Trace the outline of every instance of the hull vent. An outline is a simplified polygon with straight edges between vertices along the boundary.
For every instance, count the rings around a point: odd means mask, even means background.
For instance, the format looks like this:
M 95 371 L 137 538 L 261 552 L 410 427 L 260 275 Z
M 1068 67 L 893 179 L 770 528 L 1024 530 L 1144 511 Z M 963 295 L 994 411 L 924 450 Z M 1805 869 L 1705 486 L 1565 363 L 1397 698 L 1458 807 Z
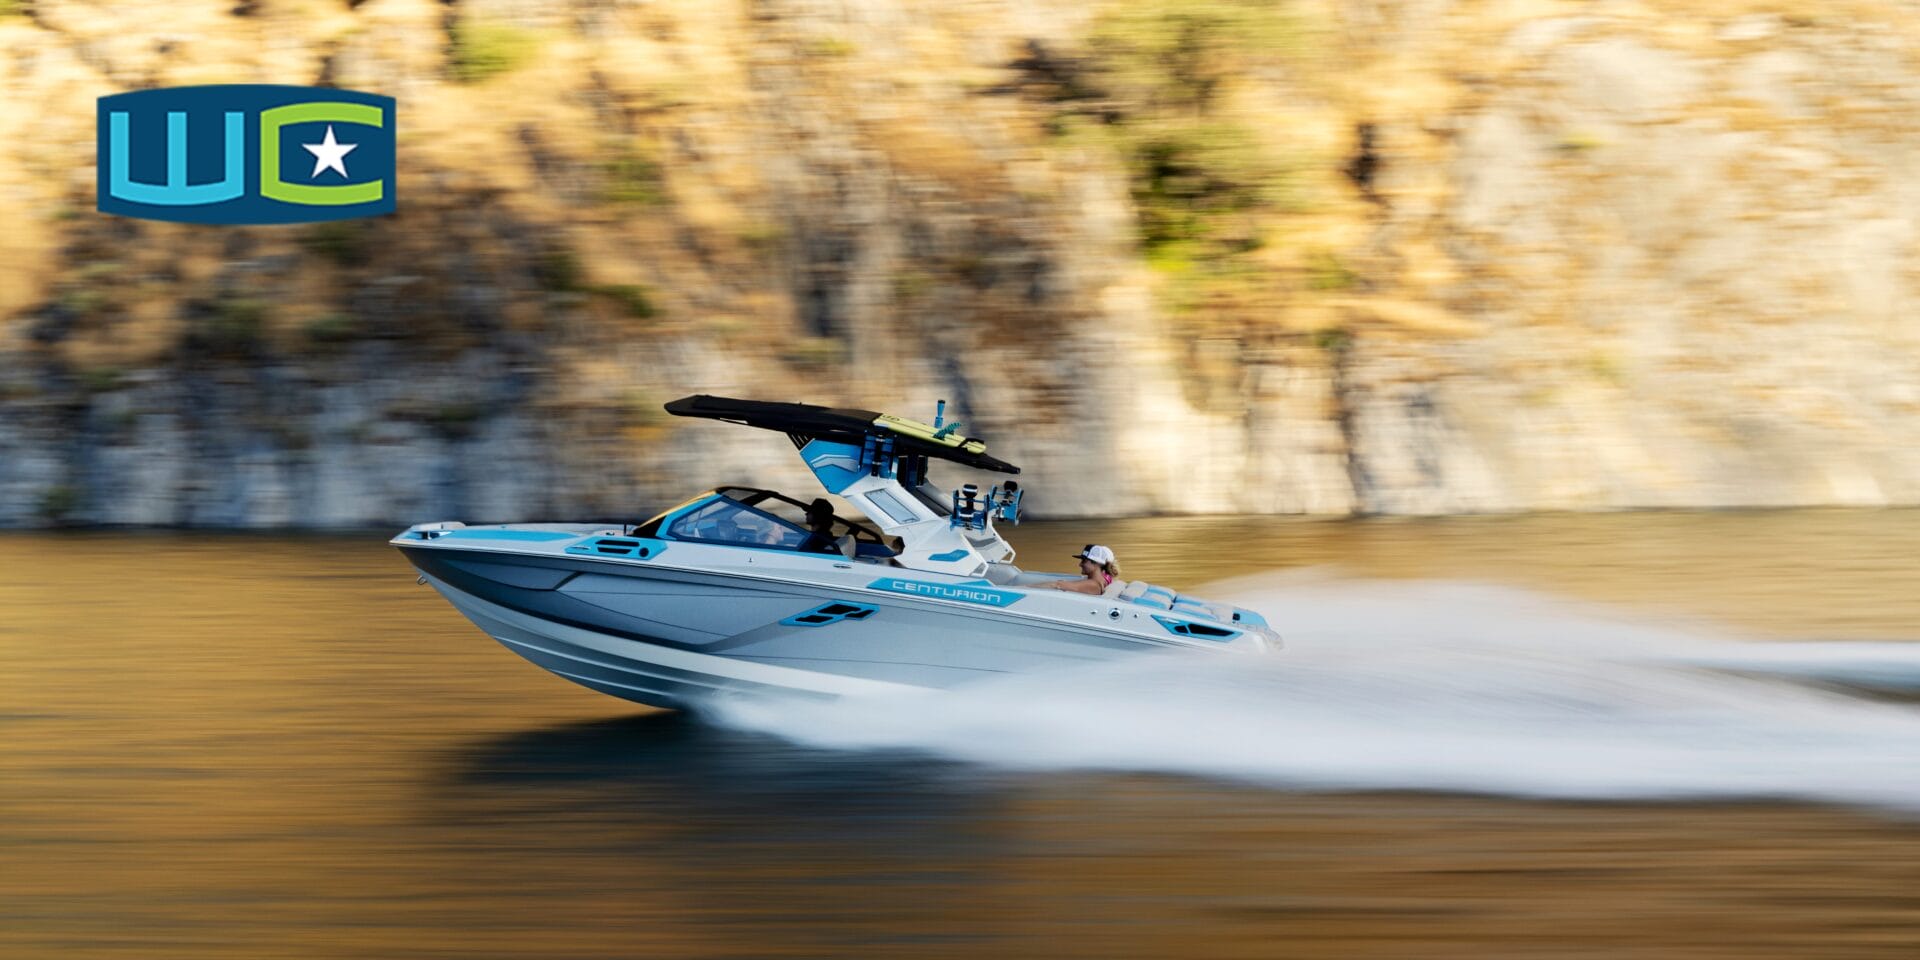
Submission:
M 664 548 L 656 542 L 652 542 L 612 537 L 598 537 L 567 548 L 568 553 L 578 555 L 603 556 L 614 556 L 647 559 L 660 553 Z
M 1170 632 L 1179 635 L 1221 641 L 1229 640 L 1239 635 L 1241 631 L 1155 615 L 1153 619 L 1158 622 Z
M 875 605 L 836 600 L 821 605 L 812 609 L 780 621 L 783 625 L 813 627 L 824 626 L 847 620 L 864 620 L 873 616 L 879 611 Z

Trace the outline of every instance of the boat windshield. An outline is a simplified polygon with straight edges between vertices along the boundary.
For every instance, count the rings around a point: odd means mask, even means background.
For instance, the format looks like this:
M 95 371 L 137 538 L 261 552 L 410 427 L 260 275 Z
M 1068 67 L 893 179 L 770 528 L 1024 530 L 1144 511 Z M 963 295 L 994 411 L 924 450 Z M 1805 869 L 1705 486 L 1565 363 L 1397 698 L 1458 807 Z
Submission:
M 729 497 L 719 495 L 708 503 L 677 518 L 667 529 L 668 535 L 675 539 L 712 542 L 779 549 L 799 550 L 806 546 L 810 535 L 805 525 L 747 505 Z
M 878 533 L 865 525 L 833 515 L 825 531 L 815 534 L 809 522 L 806 504 L 772 491 L 740 487 L 723 487 L 705 500 L 676 515 L 671 510 L 641 526 L 636 532 L 644 537 L 665 534 L 668 538 L 762 548 L 838 554 L 844 550 L 843 538 L 851 537 L 857 556 L 882 558 L 895 555 Z M 673 518 L 663 531 L 659 527 L 669 516 Z

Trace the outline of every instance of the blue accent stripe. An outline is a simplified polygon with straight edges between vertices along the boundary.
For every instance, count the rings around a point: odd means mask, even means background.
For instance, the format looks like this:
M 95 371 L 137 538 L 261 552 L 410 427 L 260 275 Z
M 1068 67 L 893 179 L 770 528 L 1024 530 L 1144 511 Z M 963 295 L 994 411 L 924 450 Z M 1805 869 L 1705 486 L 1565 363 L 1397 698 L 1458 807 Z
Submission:
M 1018 592 L 965 584 L 949 584 L 890 577 L 884 577 L 869 583 L 868 588 L 892 593 L 1000 607 L 1006 607 L 1018 602 L 1024 595 Z
M 948 552 L 934 555 L 930 555 L 927 559 L 936 562 L 950 562 L 959 560 L 964 558 L 968 555 L 968 551 L 963 548 L 958 548 Z
M 534 542 L 545 542 L 562 540 L 577 539 L 581 534 L 550 531 L 467 529 L 450 531 L 437 539 L 471 539 Z

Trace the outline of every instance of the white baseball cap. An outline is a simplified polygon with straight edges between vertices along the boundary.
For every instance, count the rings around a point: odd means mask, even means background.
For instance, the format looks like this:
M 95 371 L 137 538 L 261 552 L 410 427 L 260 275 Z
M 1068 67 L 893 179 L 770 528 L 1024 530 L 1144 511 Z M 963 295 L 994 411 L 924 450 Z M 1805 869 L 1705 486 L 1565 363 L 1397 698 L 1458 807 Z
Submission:
M 1102 545 L 1087 545 L 1081 553 L 1075 555 L 1075 559 L 1083 559 L 1092 561 L 1098 564 L 1109 564 L 1115 562 L 1115 555 L 1109 547 Z

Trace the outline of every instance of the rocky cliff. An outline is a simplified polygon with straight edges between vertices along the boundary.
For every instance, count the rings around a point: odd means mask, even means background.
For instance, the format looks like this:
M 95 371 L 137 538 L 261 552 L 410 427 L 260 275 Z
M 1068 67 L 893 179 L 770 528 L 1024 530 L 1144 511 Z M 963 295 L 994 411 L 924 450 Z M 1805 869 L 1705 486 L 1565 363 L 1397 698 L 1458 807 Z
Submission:
M 214 4 L 0 0 L 0 516 L 0 524 L 368 525 L 427 519 L 629 516 L 720 480 L 810 486 L 783 441 L 665 417 L 659 403 L 691 391 L 852 405 L 925 416 L 941 396 L 1000 455 L 1026 466 L 1034 513 L 1058 516 L 1176 512 L 1431 512 L 1920 502 L 1920 255 L 1920 18 L 1899 1 L 1686 0 L 1682 2 L 1111 0 L 785 0 L 610 2 L 240 0 Z M 400 214 L 315 227 L 191 228 L 94 213 L 93 98 L 130 89 L 211 82 L 329 84 L 390 94 L 400 102 Z

